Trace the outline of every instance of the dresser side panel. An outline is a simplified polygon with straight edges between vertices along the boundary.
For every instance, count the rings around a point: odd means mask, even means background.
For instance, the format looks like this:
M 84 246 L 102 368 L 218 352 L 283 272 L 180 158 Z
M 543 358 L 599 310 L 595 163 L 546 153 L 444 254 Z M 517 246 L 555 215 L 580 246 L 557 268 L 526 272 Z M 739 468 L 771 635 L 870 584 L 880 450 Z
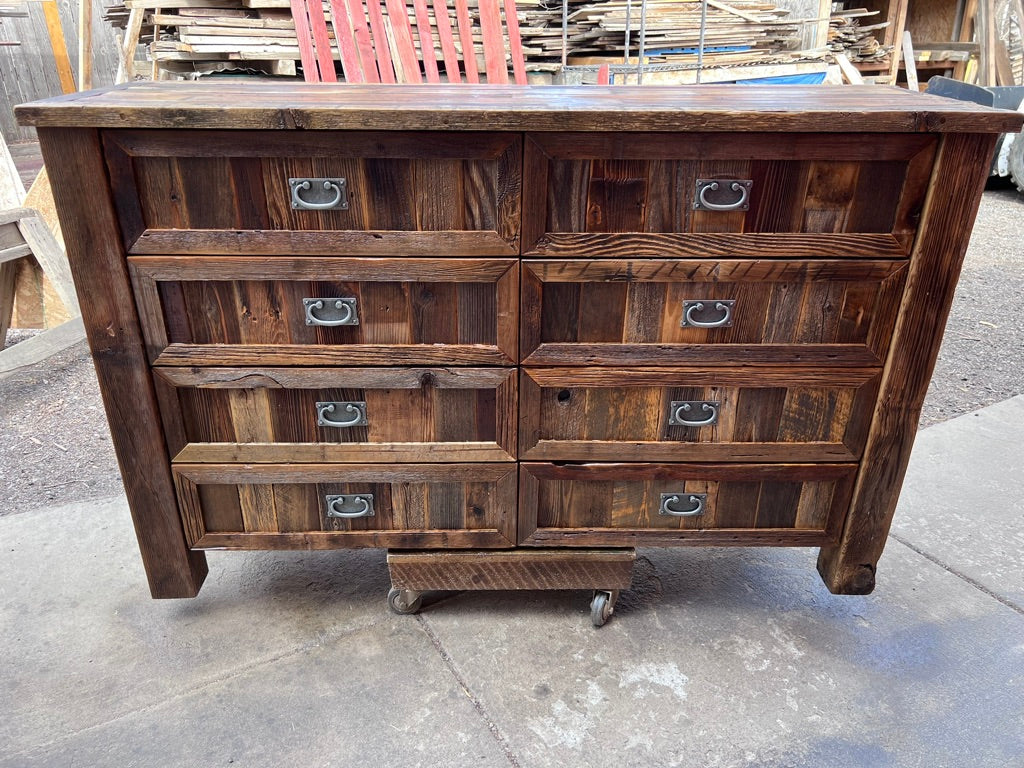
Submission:
M 874 588 L 876 564 L 883 550 L 909 460 L 923 403 L 934 367 L 972 227 L 979 206 L 996 137 L 988 135 L 950 134 L 942 138 L 918 234 L 911 256 L 907 280 L 853 497 L 838 543 L 822 548 L 817 567 L 830 591 L 841 594 L 868 594 Z
M 204 554 L 188 550 L 175 495 L 159 411 L 147 360 L 118 224 L 109 192 L 109 183 L 98 130 L 50 128 L 39 130 L 40 145 L 49 174 L 91 350 L 152 596 L 160 598 L 194 597 L 208 572 Z

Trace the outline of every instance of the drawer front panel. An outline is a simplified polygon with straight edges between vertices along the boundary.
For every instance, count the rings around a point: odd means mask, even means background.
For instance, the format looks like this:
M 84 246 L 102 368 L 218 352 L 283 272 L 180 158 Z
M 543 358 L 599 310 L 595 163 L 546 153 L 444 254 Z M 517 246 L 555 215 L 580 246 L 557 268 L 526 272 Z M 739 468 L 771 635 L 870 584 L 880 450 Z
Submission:
M 694 464 L 600 464 L 562 465 L 523 463 L 520 475 L 520 543 L 532 545 L 687 545 L 819 545 L 834 538 L 847 508 L 857 464 L 722 465 Z
M 323 464 L 300 466 L 281 464 L 261 465 L 257 474 L 249 465 L 176 464 L 172 468 L 190 546 L 241 549 L 323 549 L 359 546 L 412 548 L 429 547 L 506 547 L 515 543 L 516 466 L 511 463 L 428 465 Z
M 523 289 L 521 346 L 524 363 L 537 365 L 735 363 L 837 363 L 853 365 L 879 365 L 884 357 L 898 310 L 905 274 L 903 261 L 698 261 L 638 260 L 556 261 L 540 260 L 523 264 Z
M 420 133 L 316 132 L 312 134 L 204 131 L 188 132 L 107 131 L 103 137 L 126 247 L 133 253 L 222 253 L 376 255 L 512 255 L 519 251 L 521 137 L 511 133 Z
M 532 460 L 590 461 L 704 461 L 741 462 L 856 461 L 861 454 L 868 431 L 880 375 L 876 369 L 839 369 L 833 372 L 800 368 L 771 368 L 736 371 L 692 368 L 607 370 L 594 368 L 526 369 L 521 381 L 520 457 Z
M 503 461 L 515 459 L 516 372 L 506 369 L 464 369 L 454 372 L 444 369 L 395 368 L 275 369 L 178 368 L 168 367 L 154 370 L 165 431 L 171 455 L 181 462 L 246 463 L 300 462 Z
M 935 138 L 926 135 L 770 134 L 528 134 L 525 147 L 524 214 L 524 252 L 544 256 L 694 256 L 757 255 L 803 256 L 830 250 L 836 255 L 857 256 L 857 248 L 908 253 L 923 203 L 935 150 Z M 748 239 L 729 237 L 743 233 Z
M 169 257 L 132 257 L 130 264 L 149 354 L 154 362 L 174 365 L 403 364 L 514 364 L 517 352 L 518 265 L 513 260 L 289 259 L 250 259 Z

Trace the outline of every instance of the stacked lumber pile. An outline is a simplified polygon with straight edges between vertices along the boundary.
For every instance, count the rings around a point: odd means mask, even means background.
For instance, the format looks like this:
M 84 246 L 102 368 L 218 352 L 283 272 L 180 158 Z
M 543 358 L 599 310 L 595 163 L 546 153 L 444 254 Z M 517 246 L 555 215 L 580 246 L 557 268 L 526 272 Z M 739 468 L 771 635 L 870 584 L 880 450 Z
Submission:
M 301 58 L 288 0 L 121 0 L 105 9 L 104 19 L 115 27 L 126 27 L 131 8 L 142 8 L 145 12 L 139 42 L 146 46 L 150 57 L 162 71 L 178 74 L 199 73 L 237 69 L 286 75 L 295 75 L 295 62 Z
M 293 74 L 300 55 L 288 0 L 117 0 L 105 10 L 104 18 L 112 25 L 125 28 L 131 8 L 145 8 L 140 40 L 160 70 L 178 73 L 207 72 L 233 68 L 260 69 L 278 74 Z M 761 0 L 708 0 L 704 61 L 706 66 L 785 63 L 823 57 L 824 50 L 814 52 L 798 51 L 802 23 L 772 3 Z M 571 57 L 622 57 L 629 34 L 631 55 L 636 55 L 640 40 L 642 0 L 596 0 L 569 0 L 568 52 Z M 645 58 L 648 63 L 694 63 L 700 40 L 701 4 L 698 0 L 648 0 L 645 24 Z M 516 0 L 527 70 L 555 70 L 563 60 L 562 0 Z M 476 2 L 469 0 L 471 17 L 477 27 Z M 406 0 L 407 13 L 414 22 L 413 0 Z M 330 19 L 329 3 L 325 3 L 325 16 Z
M 797 52 L 800 42 L 800 22 L 771 3 L 754 0 L 735 0 L 729 3 L 710 0 L 706 18 L 704 63 L 708 66 L 787 62 L 807 57 Z M 642 20 L 640 0 L 603 0 L 583 2 L 570 0 L 567 32 L 568 52 L 573 59 L 604 56 L 621 58 L 625 50 L 628 31 L 630 55 L 636 55 L 640 44 Z M 648 0 L 644 28 L 645 58 L 651 63 L 693 62 L 700 44 L 701 3 L 694 0 Z M 562 5 L 560 0 L 517 0 L 522 26 L 523 43 L 538 51 L 527 63 L 537 65 L 560 63 L 562 50 Z
M 888 26 L 888 22 L 869 24 L 862 24 L 862 20 L 878 15 L 878 11 L 871 11 L 861 8 L 833 12 L 830 19 L 828 38 L 829 49 L 832 55 L 843 54 L 852 62 L 876 62 L 888 60 L 892 52 L 892 46 L 883 46 L 875 33 Z

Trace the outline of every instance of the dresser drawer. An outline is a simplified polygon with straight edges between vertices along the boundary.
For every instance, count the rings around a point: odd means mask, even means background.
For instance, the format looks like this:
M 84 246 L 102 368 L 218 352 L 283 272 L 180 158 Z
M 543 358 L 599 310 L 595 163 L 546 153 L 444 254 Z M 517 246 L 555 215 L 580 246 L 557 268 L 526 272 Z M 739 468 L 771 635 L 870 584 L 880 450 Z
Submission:
M 521 136 L 507 133 L 308 132 L 188 131 L 105 131 L 105 152 L 126 249 L 135 254 L 191 253 L 289 255 L 513 255 L 519 252 Z
M 424 259 L 254 258 L 168 256 L 130 258 L 130 267 L 147 348 L 152 362 L 174 365 L 276 365 L 515 364 L 517 352 L 518 264 L 513 260 Z
M 460 461 L 506 461 L 515 459 L 516 371 L 507 369 L 335 368 L 186 368 L 164 367 L 153 370 L 168 447 L 177 461 L 214 463 Z
M 835 538 L 847 509 L 857 468 L 856 464 L 731 464 L 590 464 L 568 465 L 525 463 L 520 466 L 520 544 L 581 546 L 602 545 L 781 545 L 816 546 Z
M 521 351 L 524 363 L 536 365 L 578 365 L 724 363 L 734 364 L 779 363 L 837 364 L 870 366 L 882 363 L 897 315 L 906 270 L 904 261 L 832 260 L 808 261 L 741 260 L 717 261 L 677 260 L 540 260 L 523 263 Z
M 703 256 L 714 257 L 774 255 L 784 257 L 906 255 L 913 240 L 929 180 L 936 142 L 930 135 L 733 133 L 652 133 L 527 134 L 525 149 L 523 253 L 564 257 Z
M 524 370 L 521 382 L 520 458 L 531 460 L 590 461 L 817 462 L 856 461 L 860 456 L 867 436 L 880 377 L 878 369 L 810 369 L 799 367 L 724 369 L 690 367 L 670 369 L 630 369 L 564 368 Z
M 171 465 L 189 546 L 200 548 L 259 549 L 322 549 L 355 546 L 412 548 L 429 547 L 508 547 L 515 543 L 516 465 L 512 463 L 375 465 L 371 464 L 259 465 L 258 470 L 248 465 L 176 464 Z

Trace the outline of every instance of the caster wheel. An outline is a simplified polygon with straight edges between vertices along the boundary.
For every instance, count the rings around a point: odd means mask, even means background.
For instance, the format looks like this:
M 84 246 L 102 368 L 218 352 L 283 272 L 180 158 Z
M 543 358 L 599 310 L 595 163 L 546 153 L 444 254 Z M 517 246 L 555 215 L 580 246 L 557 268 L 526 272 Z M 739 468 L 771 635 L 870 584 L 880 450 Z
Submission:
M 612 594 L 607 591 L 596 591 L 591 602 L 591 618 L 592 624 L 596 627 L 601 627 L 608 621 L 614 610 L 614 599 Z
M 422 603 L 422 595 L 416 592 L 409 590 L 403 590 L 396 588 L 391 588 L 388 593 L 388 606 L 395 614 L 404 615 L 414 614 L 418 612 Z

